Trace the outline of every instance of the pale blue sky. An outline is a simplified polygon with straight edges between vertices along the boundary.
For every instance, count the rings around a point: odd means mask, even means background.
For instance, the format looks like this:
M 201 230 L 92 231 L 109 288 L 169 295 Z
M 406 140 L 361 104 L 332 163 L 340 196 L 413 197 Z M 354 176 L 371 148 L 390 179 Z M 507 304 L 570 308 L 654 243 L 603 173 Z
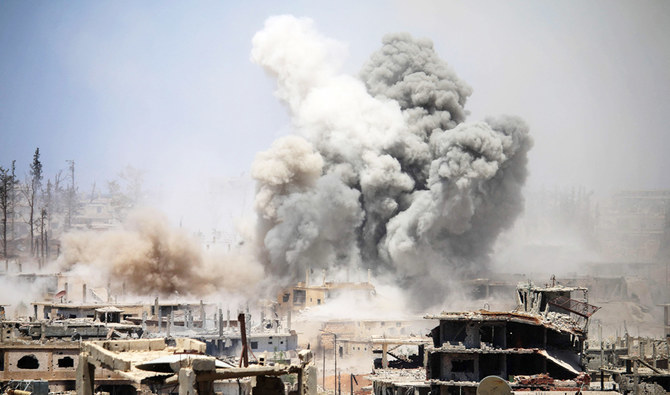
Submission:
M 82 188 L 87 190 L 95 179 L 100 187 L 127 165 L 146 170 L 153 184 L 168 192 L 181 185 L 194 192 L 202 180 L 247 174 L 256 152 L 267 149 L 275 138 L 290 132 L 288 116 L 272 95 L 274 82 L 249 60 L 252 37 L 269 15 L 284 14 L 311 17 L 322 34 L 348 44 L 349 56 L 343 71 L 356 74 L 371 52 L 379 48 L 384 33 L 403 31 L 433 40 L 438 54 L 475 90 L 468 103 L 472 120 L 502 113 L 515 113 L 528 121 L 536 144 L 530 155 L 531 186 L 580 185 L 606 192 L 620 188 L 670 189 L 668 121 L 670 114 L 670 2 L 664 1 L 376 1 L 372 2 L 254 1 L 236 3 L 223 1 L 28 1 L 6 0 L 0 2 L 0 165 L 7 166 L 16 158 L 20 176 L 25 174 L 36 145 L 40 147 L 47 176 L 67 167 L 66 159 L 75 159 Z

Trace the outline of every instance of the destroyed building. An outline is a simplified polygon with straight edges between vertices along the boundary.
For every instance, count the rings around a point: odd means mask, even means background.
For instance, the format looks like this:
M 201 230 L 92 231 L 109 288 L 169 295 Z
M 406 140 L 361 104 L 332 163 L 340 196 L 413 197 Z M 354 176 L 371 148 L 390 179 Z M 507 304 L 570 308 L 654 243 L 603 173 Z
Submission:
M 365 320 L 331 320 L 323 323 L 320 330 L 319 343 L 325 352 L 331 353 L 335 349 L 339 358 L 354 357 L 362 357 L 373 358 L 376 345 L 381 344 L 378 339 L 385 339 L 415 337 L 425 332 L 429 326 L 425 320 L 389 319 Z
M 521 283 L 517 288 L 517 309 L 507 312 L 497 312 L 485 310 L 466 312 L 445 312 L 424 317 L 440 322 L 430 333 L 432 344 L 425 347 L 425 380 L 416 380 L 416 373 L 411 374 L 411 384 L 401 373 L 394 382 L 394 372 L 381 371 L 378 378 L 372 376 L 375 395 L 389 389 L 411 387 L 419 393 L 476 393 L 479 383 L 487 376 L 497 376 L 510 381 L 509 385 L 515 389 L 525 389 L 580 388 L 588 384 L 591 378 L 585 373 L 583 356 L 588 319 L 598 308 L 587 303 L 587 289 L 577 287 L 566 287 L 554 284 L 546 287 L 538 287 L 530 283 Z M 579 293 L 580 300 L 572 299 Z
M 651 191 L 622 191 L 614 194 L 603 203 L 597 233 L 600 246 L 600 252 L 609 259 L 616 262 L 637 262 L 642 263 L 663 262 L 670 257 L 667 243 L 669 239 L 670 231 L 668 219 L 670 211 L 670 191 L 665 190 Z
M 427 348 L 427 375 L 432 381 L 433 386 L 450 388 L 467 387 L 475 388 L 482 379 L 491 375 L 503 377 L 546 373 L 556 379 L 575 379 L 582 370 L 579 361 L 580 353 L 583 343 L 583 332 L 569 327 L 564 327 L 528 314 L 514 312 L 506 313 L 482 311 L 474 313 L 449 313 L 428 317 L 439 320 L 441 324 L 432 331 L 433 345 Z
M 3 316 L 0 322 L 2 333 L 0 344 L 0 385 L 20 390 L 35 385 L 52 392 L 74 390 L 79 358 L 83 341 L 138 340 L 170 344 L 190 338 L 202 345 L 198 347 L 199 353 L 209 353 L 211 358 L 218 356 L 228 359 L 239 356 L 245 338 L 252 358 L 256 361 L 281 362 L 287 365 L 298 359 L 296 332 L 288 332 L 281 326 L 248 325 L 247 337 L 241 336 L 240 323 L 236 320 L 225 319 L 223 310 L 207 304 L 161 301 L 156 300 L 152 303 L 74 303 L 64 296 L 61 302 L 34 302 L 29 317 L 24 316 L 8 320 Z M 146 375 L 134 375 L 103 364 L 89 376 L 97 383 L 94 390 L 118 393 L 135 393 L 145 382 Z M 251 387 L 248 383 L 240 387 L 236 381 L 233 393 L 251 393 Z M 225 383 L 217 382 L 217 388 L 225 387 Z
M 291 394 L 316 394 L 316 370 L 312 362 L 312 353 L 308 350 L 301 351 L 295 364 L 276 365 L 272 366 L 260 365 L 250 366 L 245 356 L 239 368 L 205 354 L 206 345 L 196 340 L 185 338 L 178 338 L 173 340 L 161 339 L 110 341 L 89 341 L 83 343 L 79 359 L 76 382 L 77 393 L 85 395 L 96 393 L 96 372 L 98 368 L 110 369 L 130 382 L 133 388 L 152 393 L 173 393 L 177 391 L 181 394 L 210 394 L 214 393 L 235 394 L 259 394 L 284 395 L 288 386 Z M 292 376 L 288 382 L 284 382 L 279 376 Z M 127 393 L 135 393 L 128 389 Z
M 600 378 L 600 388 L 617 388 L 622 392 L 632 391 L 634 393 L 670 393 L 670 372 L 668 362 L 668 355 L 670 355 L 670 344 L 667 338 L 653 338 L 633 336 L 626 332 L 621 336 L 604 338 L 599 330 L 598 338 L 589 341 L 589 347 L 585 352 L 588 370 L 596 377 Z
M 250 351 L 258 358 L 262 353 L 269 354 L 268 360 L 280 360 L 297 356 L 296 352 L 298 337 L 295 331 L 283 332 L 268 332 L 252 331 L 247 337 Z M 239 356 L 242 349 L 242 338 L 238 330 L 237 333 L 226 332 L 220 336 L 215 334 L 207 334 L 199 333 L 194 335 L 195 338 L 206 343 L 208 354 L 218 357 L 232 357 Z
M 110 332 L 103 324 L 85 323 L 73 320 L 59 323 L 20 321 L 6 321 L 0 321 L 0 386 L 15 386 L 19 389 L 32 388 L 34 393 L 43 393 L 75 390 L 76 371 L 78 364 L 81 343 L 78 339 L 105 338 Z M 110 369 L 100 369 L 94 374 L 100 388 L 122 387 L 128 384 L 127 379 Z
M 298 311 L 308 307 L 318 306 L 327 303 L 327 300 L 332 299 L 343 294 L 356 295 L 360 295 L 367 298 L 375 294 L 375 287 L 370 283 L 370 274 L 368 274 L 368 282 L 334 282 L 326 281 L 324 271 L 322 283 L 314 285 L 310 284 L 310 280 L 309 273 L 306 274 L 305 282 L 300 282 L 295 286 L 284 289 L 278 292 L 277 297 L 277 311 L 280 315 Z
M 290 338 L 283 337 L 281 333 L 269 334 L 269 339 L 276 339 L 278 345 L 272 348 L 272 340 L 267 342 L 264 334 L 255 335 L 253 330 L 246 338 L 245 325 L 240 322 L 235 328 L 239 348 L 248 350 L 257 365 L 271 364 L 267 367 L 234 369 L 232 365 L 224 363 L 207 354 L 209 344 L 183 336 L 165 337 L 165 331 L 155 326 L 151 332 L 122 332 L 118 323 L 90 318 L 68 318 L 61 320 L 0 320 L 0 387 L 17 390 L 30 389 L 37 394 L 75 390 L 79 393 L 107 392 L 119 394 L 134 394 L 140 392 L 168 393 L 183 381 L 175 375 L 183 366 L 193 370 L 193 378 L 200 380 L 200 373 L 207 372 L 207 388 L 228 394 L 249 394 L 265 385 L 278 387 L 268 393 L 284 394 L 284 383 L 275 377 L 290 374 L 297 374 L 307 380 L 303 369 L 309 361 L 297 368 L 291 364 L 306 356 L 295 351 L 297 334 L 292 333 Z M 259 350 L 275 350 L 279 347 L 292 348 L 291 353 L 268 355 L 264 352 L 254 355 L 254 346 Z M 227 329 L 218 340 L 228 344 L 235 336 Z M 201 328 L 191 328 L 187 332 L 206 336 Z M 200 388 L 201 383 L 189 382 L 192 387 Z M 109 308 L 101 308 L 106 316 L 110 313 Z M 128 327 L 142 328 L 137 325 L 121 324 Z M 248 378 L 257 376 L 257 380 L 253 383 Z M 314 391 L 317 384 L 311 383 L 311 387 Z M 221 373 L 218 369 L 231 369 Z M 307 388 L 308 384 L 306 380 L 302 386 Z M 166 382 L 171 376 L 174 382 Z M 245 352 L 244 361 L 246 367 L 247 359 Z M 261 339 L 265 343 L 257 344 Z
M 75 390 L 76 373 L 80 347 L 77 342 L 61 341 L 51 341 L 44 344 L 36 342 L 26 343 L 0 343 L 0 383 L 22 382 L 26 384 L 37 381 L 42 382 L 44 387 L 51 392 Z M 96 371 L 95 376 L 99 387 L 106 388 L 113 386 L 126 385 L 126 378 L 108 369 Z

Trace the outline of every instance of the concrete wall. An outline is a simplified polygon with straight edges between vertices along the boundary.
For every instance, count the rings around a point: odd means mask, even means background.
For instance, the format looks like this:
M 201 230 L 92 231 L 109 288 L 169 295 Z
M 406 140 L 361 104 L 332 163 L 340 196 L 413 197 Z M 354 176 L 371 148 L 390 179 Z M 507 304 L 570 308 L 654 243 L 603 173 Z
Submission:
M 19 380 L 48 380 L 51 391 L 64 390 L 74 386 L 78 361 L 79 347 L 77 343 L 63 343 L 63 345 L 35 346 L 5 344 L 0 346 L 0 353 L 4 362 L 3 368 L 0 372 L 0 381 Z M 37 369 L 21 369 L 17 366 L 19 359 L 29 355 L 34 355 L 39 365 Z M 110 371 L 103 369 L 96 369 L 96 381 L 119 380 L 125 380 L 124 378 Z M 58 361 L 66 357 L 73 358 L 73 367 L 58 367 Z
M 412 334 L 424 335 L 433 325 L 430 321 L 426 320 L 366 320 L 364 321 L 331 321 L 324 323 L 323 328 L 324 333 L 320 337 L 321 346 L 328 350 L 332 350 L 333 346 L 333 337 L 329 332 L 337 334 L 339 344 L 340 339 L 355 340 L 359 340 L 368 339 L 373 336 L 398 337 L 403 337 Z
M 476 354 L 447 354 L 445 353 L 440 355 L 440 380 L 447 381 L 451 380 L 462 381 L 479 381 L 479 356 Z
M 341 347 L 343 348 L 343 354 L 347 356 L 358 357 L 366 357 L 372 360 L 373 356 L 373 348 L 371 343 L 369 342 L 344 341 L 340 343 L 338 340 L 338 348 Z
M 399 385 L 391 383 L 378 381 L 373 381 L 373 389 L 372 393 L 375 395 L 427 395 L 430 391 L 430 387 L 422 387 L 414 386 L 406 384 Z
M 256 347 L 252 347 L 252 352 L 270 352 L 295 350 L 297 347 L 297 335 L 281 334 L 268 334 L 266 335 L 253 335 L 248 339 L 251 345 L 256 345 Z
M 236 379 L 227 380 L 215 381 L 213 385 L 213 389 L 216 394 L 227 395 L 250 395 L 252 387 L 251 386 L 251 382 L 249 378 L 242 378 L 244 379 L 234 380 Z
M 79 354 L 77 350 L 69 350 L 65 351 L 54 351 L 52 355 L 52 366 L 54 371 L 68 371 L 73 369 L 76 370 L 78 363 L 78 354 Z M 72 363 L 72 366 L 66 366 L 69 361 L 67 358 L 71 359 Z
M 51 362 L 52 356 L 51 352 L 35 350 L 26 350 L 24 351 L 10 351 L 5 353 L 5 361 L 6 371 L 10 372 L 13 371 L 22 371 L 26 370 L 31 371 L 37 371 L 42 372 L 51 370 Z M 30 358 L 31 356 L 35 357 L 39 365 L 36 369 L 22 369 L 18 367 L 19 361 L 23 358 Z

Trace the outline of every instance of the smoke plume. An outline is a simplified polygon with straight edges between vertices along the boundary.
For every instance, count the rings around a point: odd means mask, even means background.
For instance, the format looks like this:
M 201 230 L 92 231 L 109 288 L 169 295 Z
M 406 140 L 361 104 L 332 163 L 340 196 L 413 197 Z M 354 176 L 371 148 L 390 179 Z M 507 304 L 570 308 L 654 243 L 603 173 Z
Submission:
M 62 240 L 62 254 L 56 263 L 60 269 L 72 276 L 81 275 L 89 285 L 104 287 L 110 284 L 117 292 L 123 290 L 136 295 L 189 296 L 201 296 L 225 292 L 245 294 L 252 291 L 249 285 L 258 283 L 262 277 L 263 269 L 243 247 L 232 253 L 213 250 L 203 250 L 200 244 L 179 229 L 171 226 L 164 215 L 152 210 L 142 210 L 131 214 L 122 229 L 103 232 L 75 232 L 66 234 Z
M 252 174 L 257 182 L 256 208 L 259 215 L 258 235 L 262 243 L 267 270 L 293 281 L 301 277 L 307 268 L 370 268 L 378 274 L 390 274 L 406 287 L 442 297 L 445 278 L 476 274 L 486 268 L 493 243 L 500 232 L 511 225 L 523 208 L 521 190 L 526 178 L 526 155 L 532 144 L 526 124 L 520 118 L 509 116 L 490 118 L 477 122 L 467 122 L 466 100 L 473 91 L 436 54 L 430 40 L 413 38 L 408 33 L 384 36 L 381 49 L 374 53 L 357 78 L 336 73 L 342 45 L 319 35 L 311 20 L 280 16 L 270 18 L 253 39 L 252 59 L 277 80 L 276 96 L 287 106 L 297 135 L 280 139 L 267 151 L 257 155 Z

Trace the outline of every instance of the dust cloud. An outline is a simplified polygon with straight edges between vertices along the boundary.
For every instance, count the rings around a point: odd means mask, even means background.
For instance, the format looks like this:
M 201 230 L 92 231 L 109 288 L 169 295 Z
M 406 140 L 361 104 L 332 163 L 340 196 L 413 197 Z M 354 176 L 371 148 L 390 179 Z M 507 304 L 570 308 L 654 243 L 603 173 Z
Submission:
M 194 239 L 180 229 L 171 226 L 165 215 L 151 209 L 142 209 L 131 214 L 121 229 L 102 232 L 74 232 L 66 234 L 62 241 L 62 255 L 55 263 L 60 270 L 67 271 L 70 275 L 85 278 L 90 285 L 103 287 L 109 284 L 118 291 L 122 289 L 137 295 L 157 295 L 170 296 L 179 295 L 203 296 L 218 293 L 222 291 L 248 295 L 263 276 L 263 270 L 247 247 L 241 246 L 234 251 L 206 250 Z

